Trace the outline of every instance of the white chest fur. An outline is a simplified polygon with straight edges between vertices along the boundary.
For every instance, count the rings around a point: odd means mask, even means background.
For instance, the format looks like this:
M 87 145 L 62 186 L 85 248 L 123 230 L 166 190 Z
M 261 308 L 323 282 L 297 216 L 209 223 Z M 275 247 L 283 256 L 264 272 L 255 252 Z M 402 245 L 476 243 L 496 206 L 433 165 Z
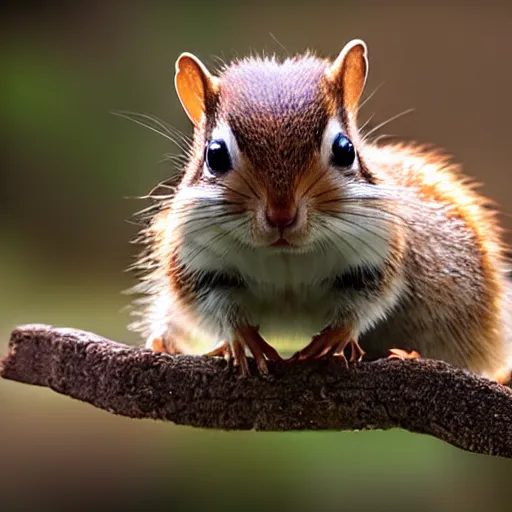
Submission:
M 335 277 L 362 263 L 360 257 L 365 251 L 361 248 L 358 259 L 355 254 L 353 259 L 342 250 L 334 247 L 328 252 L 319 251 L 299 252 L 282 249 L 261 248 L 257 249 L 230 244 L 230 249 L 214 243 L 209 243 L 205 234 L 181 247 L 182 257 L 194 263 L 194 271 L 233 271 L 242 277 L 246 285 L 244 289 L 234 293 L 233 298 L 247 313 L 252 324 L 260 326 L 260 332 L 268 342 L 282 344 L 285 339 L 288 346 L 302 346 L 314 334 L 326 326 L 333 313 L 340 294 L 334 291 L 330 285 Z M 212 289 L 206 309 L 211 310 L 219 303 L 219 296 Z M 373 259 L 372 264 L 380 265 L 383 261 L 382 252 L 372 251 Z M 362 261 L 367 264 L 370 257 L 367 253 Z M 381 247 L 384 254 L 388 247 Z

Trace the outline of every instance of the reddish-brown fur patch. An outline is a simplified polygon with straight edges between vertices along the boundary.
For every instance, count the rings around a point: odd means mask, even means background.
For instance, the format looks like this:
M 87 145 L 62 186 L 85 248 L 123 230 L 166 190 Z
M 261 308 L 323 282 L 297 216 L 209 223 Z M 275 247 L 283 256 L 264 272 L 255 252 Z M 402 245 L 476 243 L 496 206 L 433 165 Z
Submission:
M 471 310 L 466 314 L 473 319 L 473 326 L 466 327 L 480 331 L 472 333 L 468 332 L 465 350 L 467 354 L 469 367 L 482 369 L 492 361 L 500 358 L 505 359 L 505 345 L 502 336 L 502 304 L 504 292 L 504 251 L 501 241 L 501 230 L 497 221 L 495 211 L 489 207 L 488 201 L 474 191 L 475 186 L 468 182 L 468 179 L 461 176 L 458 167 L 450 163 L 446 155 L 414 146 L 394 145 L 396 146 L 367 146 L 362 149 L 363 154 L 378 179 L 387 184 L 396 184 L 412 190 L 423 200 L 429 201 L 444 207 L 443 214 L 446 218 L 459 221 L 460 226 L 472 237 L 470 252 L 467 252 L 467 264 L 474 268 L 474 290 L 458 290 L 459 298 L 461 293 L 474 293 Z M 441 287 L 437 293 L 457 294 L 456 290 L 449 287 Z M 422 248 L 416 239 L 415 250 L 421 252 Z M 439 225 L 440 232 L 447 227 Z M 425 239 L 421 243 L 428 244 L 429 240 Z M 483 342 L 472 343 L 475 339 Z

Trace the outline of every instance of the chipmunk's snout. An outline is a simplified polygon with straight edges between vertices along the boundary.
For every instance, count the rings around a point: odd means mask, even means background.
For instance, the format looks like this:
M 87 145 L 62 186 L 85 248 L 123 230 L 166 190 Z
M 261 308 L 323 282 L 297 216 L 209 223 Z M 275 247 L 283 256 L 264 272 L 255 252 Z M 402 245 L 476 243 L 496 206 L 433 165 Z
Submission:
M 266 212 L 266 220 L 269 226 L 274 228 L 278 228 L 281 230 L 292 226 L 296 223 L 298 215 L 298 209 L 294 204 L 289 206 L 268 206 Z
M 256 231 L 261 237 L 259 242 L 266 246 L 275 247 L 284 247 L 299 246 L 302 244 L 305 233 L 305 216 L 304 205 L 299 204 L 292 200 L 280 199 L 282 200 L 269 201 L 264 208 Z

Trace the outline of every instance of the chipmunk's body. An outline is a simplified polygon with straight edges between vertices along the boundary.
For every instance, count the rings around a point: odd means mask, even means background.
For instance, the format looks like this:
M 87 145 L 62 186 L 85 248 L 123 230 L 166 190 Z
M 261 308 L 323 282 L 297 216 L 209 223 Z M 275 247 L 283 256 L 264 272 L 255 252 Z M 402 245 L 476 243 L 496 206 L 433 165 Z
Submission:
M 249 59 L 232 64 L 215 78 L 193 57 L 185 53 L 177 63 L 176 87 L 184 108 L 196 127 L 191 155 L 176 193 L 163 203 L 147 232 L 155 269 L 146 278 L 149 305 L 143 313 L 143 326 L 150 347 L 176 351 L 185 339 L 197 333 L 223 345 L 214 353 L 232 352 L 246 372 L 245 349 L 253 353 L 261 371 L 266 371 L 265 358 L 278 358 L 277 352 L 264 341 L 284 338 L 296 340 L 299 360 L 339 354 L 351 343 L 356 358 L 362 350 L 381 355 L 394 346 L 418 350 L 423 357 L 437 358 L 494 378 L 512 365 L 511 306 L 499 228 L 492 212 L 442 155 L 416 147 L 371 145 L 357 132 L 356 109 L 367 75 L 366 46 L 354 40 L 333 63 L 307 55 L 279 63 L 270 59 Z

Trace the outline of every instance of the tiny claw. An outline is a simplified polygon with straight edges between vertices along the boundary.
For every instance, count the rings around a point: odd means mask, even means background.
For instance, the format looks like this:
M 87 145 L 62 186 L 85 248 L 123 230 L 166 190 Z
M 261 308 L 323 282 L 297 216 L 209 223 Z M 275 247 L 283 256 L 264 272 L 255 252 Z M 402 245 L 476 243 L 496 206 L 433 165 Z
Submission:
M 237 335 L 239 342 L 251 352 L 256 362 L 260 374 L 265 376 L 269 374 L 267 360 L 278 361 L 282 361 L 282 359 L 278 352 L 270 345 L 266 342 L 258 332 L 257 328 L 250 326 L 237 328 Z
M 361 348 L 359 344 L 355 338 L 352 338 L 350 342 L 351 347 L 351 351 L 350 362 L 353 363 L 357 363 L 361 362 L 365 354 L 365 351 Z
M 338 345 L 334 345 L 336 346 L 327 346 L 322 349 L 319 353 L 313 356 L 313 359 L 318 360 L 322 359 L 326 359 L 333 356 L 339 352 Z
M 268 366 L 267 365 L 266 360 L 262 358 L 263 359 L 257 359 L 257 367 L 261 375 L 268 376 L 269 374 Z
M 250 372 L 246 355 L 244 349 L 242 345 L 239 341 L 235 340 L 233 343 L 234 361 L 234 366 L 240 366 L 242 375 L 244 377 L 248 377 L 250 374 Z
M 290 358 L 291 361 L 298 361 L 311 360 L 326 359 L 335 355 L 343 353 L 346 346 L 353 339 L 351 334 L 352 330 L 348 325 L 343 327 L 329 327 L 325 328 L 313 337 L 310 343 Z
M 258 332 L 258 327 L 246 326 L 237 329 L 236 333 L 236 337 L 232 344 L 226 341 L 220 342 L 210 351 L 203 355 L 215 357 L 223 357 L 228 363 L 232 361 L 234 367 L 241 367 L 241 373 L 245 377 L 250 376 L 250 371 L 246 353 L 246 349 L 251 353 L 255 360 L 259 373 L 265 376 L 269 374 L 267 360 L 278 361 L 283 361 L 278 352 L 261 337 Z
M 334 354 L 331 356 L 335 359 L 341 359 L 344 363 L 347 369 L 349 368 L 349 363 L 343 351 L 339 353 Z
M 210 357 L 223 357 L 226 359 L 230 359 L 232 356 L 232 351 L 230 346 L 228 342 L 222 341 L 215 346 L 212 350 L 204 354 L 205 356 Z
M 388 355 L 387 359 L 398 359 L 402 360 L 411 359 L 420 359 L 421 357 L 419 353 L 413 349 L 410 353 L 402 349 L 396 348 L 392 348 L 394 349 L 389 349 L 390 355 Z

